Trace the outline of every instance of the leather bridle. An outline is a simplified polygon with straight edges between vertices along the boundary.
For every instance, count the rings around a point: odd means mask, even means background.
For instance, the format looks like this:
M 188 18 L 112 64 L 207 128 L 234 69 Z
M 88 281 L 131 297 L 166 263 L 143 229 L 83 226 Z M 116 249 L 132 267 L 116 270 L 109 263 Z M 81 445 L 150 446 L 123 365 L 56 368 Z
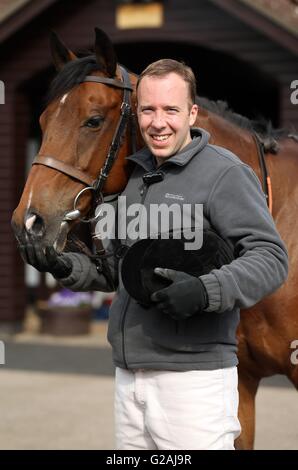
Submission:
M 104 163 L 97 178 L 95 179 L 87 173 L 72 166 L 54 157 L 47 155 L 46 156 L 38 154 L 31 165 L 43 165 L 65 174 L 87 186 L 78 192 L 74 200 L 74 205 L 73 210 L 66 213 L 63 220 L 64 222 L 79 219 L 81 222 L 88 223 L 92 221 L 97 217 L 92 217 L 88 219 L 84 218 L 80 218 L 81 212 L 77 207 L 80 196 L 86 191 L 92 191 L 94 196 L 93 201 L 94 208 L 103 201 L 103 195 L 102 190 L 107 178 L 116 159 L 127 127 L 128 121 L 131 120 L 131 131 L 132 153 L 136 152 L 136 133 L 134 115 L 132 114 L 131 101 L 131 94 L 133 90 L 128 72 L 123 66 L 119 66 L 121 71 L 121 77 L 123 81 L 113 78 L 94 76 L 86 76 L 81 83 L 86 82 L 94 82 L 122 89 L 123 91 L 123 98 L 120 110 L 120 117 L 110 145 L 109 150 Z

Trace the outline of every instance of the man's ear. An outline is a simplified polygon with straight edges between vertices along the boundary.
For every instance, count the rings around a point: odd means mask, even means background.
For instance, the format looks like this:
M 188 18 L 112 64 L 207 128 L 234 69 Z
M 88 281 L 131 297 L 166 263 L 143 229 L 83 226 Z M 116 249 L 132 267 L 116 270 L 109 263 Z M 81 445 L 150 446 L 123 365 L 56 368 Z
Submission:
M 193 126 L 195 123 L 196 122 L 199 110 L 199 108 L 197 104 L 193 104 L 190 111 L 190 115 L 189 122 L 190 126 Z

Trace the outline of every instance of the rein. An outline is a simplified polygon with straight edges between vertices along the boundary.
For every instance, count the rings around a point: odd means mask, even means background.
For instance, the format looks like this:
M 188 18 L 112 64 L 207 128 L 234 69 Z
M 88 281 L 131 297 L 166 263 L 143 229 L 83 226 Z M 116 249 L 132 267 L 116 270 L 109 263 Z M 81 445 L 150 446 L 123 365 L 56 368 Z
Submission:
M 116 80 L 103 77 L 90 76 L 86 76 L 83 82 L 96 82 L 124 89 L 123 99 L 120 110 L 120 117 L 110 146 L 109 151 L 103 166 L 100 171 L 99 176 L 93 185 L 95 192 L 100 192 L 101 194 L 105 182 L 116 158 L 121 145 L 122 138 L 124 135 L 128 121 L 131 116 L 131 106 L 130 97 L 133 90 L 127 70 L 124 67 L 120 66 L 123 82 Z M 133 154 L 137 144 L 133 141 Z

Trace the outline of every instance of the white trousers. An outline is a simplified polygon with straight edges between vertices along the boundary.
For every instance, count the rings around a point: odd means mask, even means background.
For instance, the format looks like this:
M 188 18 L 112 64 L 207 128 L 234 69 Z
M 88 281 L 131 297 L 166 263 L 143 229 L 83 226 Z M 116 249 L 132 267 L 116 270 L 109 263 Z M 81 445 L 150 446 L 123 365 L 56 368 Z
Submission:
M 238 407 L 238 388 L 237 367 L 207 371 L 185 371 L 129 370 L 117 368 L 115 386 L 115 417 L 116 449 L 121 450 L 140 450 L 144 449 L 157 450 L 234 450 L 234 440 L 240 433 L 240 424 L 237 417 Z

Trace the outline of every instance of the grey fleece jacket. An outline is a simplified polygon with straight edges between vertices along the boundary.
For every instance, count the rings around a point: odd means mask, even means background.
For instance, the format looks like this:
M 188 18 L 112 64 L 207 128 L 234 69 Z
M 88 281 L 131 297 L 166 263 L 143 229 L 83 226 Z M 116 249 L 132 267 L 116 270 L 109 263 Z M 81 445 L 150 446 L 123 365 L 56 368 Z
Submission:
M 110 309 L 108 338 L 113 348 L 114 365 L 124 368 L 148 368 L 170 370 L 214 369 L 235 366 L 237 362 L 237 350 L 236 329 L 239 322 L 239 309 L 250 307 L 277 289 L 286 280 L 288 267 L 287 251 L 277 231 L 273 220 L 267 208 L 266 200 L 259 181 L 252 169 L 226 149 L 208 144 L 209 134 L 201 129 L 194 129 L 192 133 L 193 139 L 183 150 L 166 161 L 158 168 L 164 172 L 164 179 L 147 187 L 143 184 L 142 175 L 155 168 L 155 161 L 147 148 L 128 158 L 137 164 L 122 196 L 126 196 L 127 207 L 134 203 L 141 203 L 149 210 L 151 204 L 203 204 L 204 218 L 234 250 L 235 260 L 200 277 L 206 288 L 209 299 L 209 307 L 205 312 L 177 322 L 167 315 L 162 315 L 155 307 L 145 308 L 130 297 L 124 288 L 120 274 L 117 293 Z M 98 273 L 95 266 L 84 254 L 66 254 L 74 264 L 70 276 L 59 282 L 73 290 L 99 290 L 108 291 L 109 287 L 103 275 Z M 112 252 L 115 243 L 111 240 L 106 247 L 108 252 Z M 125 243 L 129 245 L 135 242 L 128 238 Z

